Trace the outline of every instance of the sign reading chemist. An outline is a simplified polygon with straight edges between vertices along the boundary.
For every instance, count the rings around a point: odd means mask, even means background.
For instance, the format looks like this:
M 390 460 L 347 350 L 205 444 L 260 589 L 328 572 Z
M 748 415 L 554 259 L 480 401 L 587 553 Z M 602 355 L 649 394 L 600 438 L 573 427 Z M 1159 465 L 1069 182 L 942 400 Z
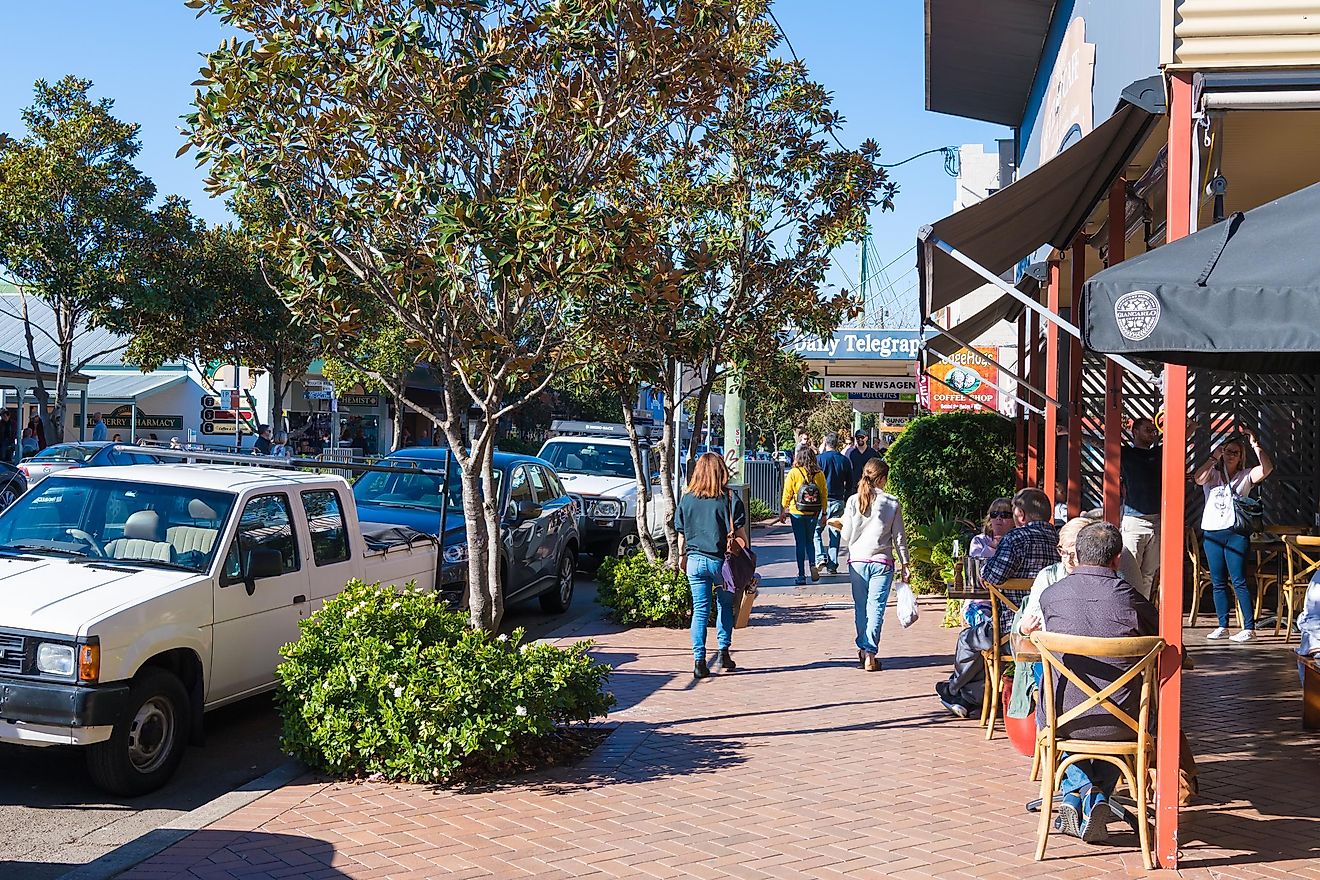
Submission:
M 807 360 L 917 360 L 922 341 L 921 332 L 914 330 L 896 330 L 876 328 L 840 328 L 831 337 L 823 338 L 796 332 L 789 334 L 783 347 Z

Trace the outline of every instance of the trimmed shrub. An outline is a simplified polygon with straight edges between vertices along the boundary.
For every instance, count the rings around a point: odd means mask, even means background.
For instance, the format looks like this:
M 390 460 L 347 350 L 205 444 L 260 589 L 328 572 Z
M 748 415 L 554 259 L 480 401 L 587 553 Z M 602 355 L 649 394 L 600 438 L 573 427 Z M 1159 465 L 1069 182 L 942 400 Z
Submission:
M 638 552 L 625 559 L 607 557 L 601 564 L 596 576 L 598 587 L 596 601 L 610 609 L 613 620 L 625 625 L 657 626 L 678 628 L 688 626 L 692 618 L 692 597 L 686 574 L 671 569 L 665 561 L 649 561 L 644 553 Z
M 283 720 L 282 749 L 317 770 L 338 777 L 380 776 L 395 781 L 436 783 L 466 772 L 497 773 L 518 763 L 520 754 L 534 749 L 564 723 L 604 716 L 615 700 L 604 688 L 611 668 L 588 657 L 589 641 L 564 648 L 525 642 L 522 628 L 507 636 L 470 629 L 467 614 L 449 610 L 441 598 L 410 585 L 402 591 L 356 580 L 300 625 L 300 638 L 282 649 L 285 660 L 278 668 L 277 704 Z
M 772 509 L 769 504 L 757 497 L 751 497 L 748 505 L 749 511 L 749 521 L 756 522 L 771 518 L 777 515 L 777 511 Z
M 889 448 L 885 459 L 890 464 L 889 487 L 902 501 L 906 512 L 918 523 L 930 522 L 937 511 L 955 519 L 979 520 L 984 511 L 995 498 L 1013 494 L 1015 457 L 1011 423 L 998 415 L 986 412 L 951 412 L 917 417 Z

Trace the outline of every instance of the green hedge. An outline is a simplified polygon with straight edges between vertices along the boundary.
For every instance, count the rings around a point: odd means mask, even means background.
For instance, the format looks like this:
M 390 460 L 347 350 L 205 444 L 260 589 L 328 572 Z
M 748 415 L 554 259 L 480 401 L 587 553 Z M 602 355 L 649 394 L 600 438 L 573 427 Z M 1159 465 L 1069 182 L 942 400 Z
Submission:
M 502 765 L 515 766 L 521 753 L 533 750 L 561 724 L 604 716 L 615 700 L 604 688 L 611 668 L 588 657 L 589 641 L 564 648 L 525 642 L 521 628 L 508 637 L 470 629 L 467 614 L 451 611 L 437 595 L 410 587 L 401 591 L 355 580 L 302 624 L 299 640 L 282 648 L 277 704 L 283 719 L 283 750 L 316 769 L 339 778 L 378 775 L 393 781 L 441 782 L 461 771 L 499 772 Z
M 918 417 L 889 448 L 886 458 L 890 466 L 889 487 L 902 500 L 905 509 L 917 523 L 928 523 L 938 512 L 956 519 L 978 521 L 994 498 L 1012 494 L 1015 481 L 1015 458 L 1012 424 L 1002 417 L 988 412 L 952 412 Z
M 684 627 L 690 624 L 692 616 L 691 591 L 685 573 L 673 571 L 663 560 L 649 561 L 641 551 L 625 559 L 607 557 L 601 564 L 596 576 L 598 586 L 597 601 L 611 610 L 612 619 L 626 625 Z

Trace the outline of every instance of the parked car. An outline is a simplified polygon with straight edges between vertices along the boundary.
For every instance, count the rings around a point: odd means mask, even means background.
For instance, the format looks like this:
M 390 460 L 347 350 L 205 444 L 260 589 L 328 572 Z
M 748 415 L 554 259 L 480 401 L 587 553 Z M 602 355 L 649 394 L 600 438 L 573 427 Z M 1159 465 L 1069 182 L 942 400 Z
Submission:
M 638 487 L 626 428 L 621 424 L 596 423 L 561 420 L 552 422 L 553 437 L 544 443 L 538 455 L 553 465 L 570 491 L 583 496 L 585 505 L 582 529 L 582 550 L 598 559 L 605 556 L 627 557 L 640 548 L 636 519 Z M 642 432 L 641 451 L 647 486 L 652 502 L 648 506 L 648 529 L 653 538 L 663 541 L 665 530 L 662 506 L 659 502 L 659 455 Z
M 162 786 L 175 771 L 189 742 L 200 743 L 204 712 L 273 688 L 280 647 L 298 638 L 298 624 L 354 578 L 393 584 L 432 584 L 437 560 L 436 542 L 424 535 L 384 534 L 369 543 L 359 528 L 349 484 L 342 477 L 248 466 L 182 464 L 69 470 L 46 477 L 0 515 L 0 681 L 0 740 L 28 746 L 70 745 L 83 747 L 93 781 L 117 795 L 139 795 Z
M 22 461 L 18 466 L 25 476 L 29 485 L 35 485 L 50 474 L 73 468 L 120 466 L 136 464 L 159 464 L 162 460 L 146 451 L 127 451 L 122 445 L 109 441 L 79 441 L 48 446 L 33 456 Z
M 0 512 L 10 505 L 28 489 L 28 483 L 26 475 L 15 465 L 5 462 L 0 462 Z
M 506 604 L 536 597 L 544 610 L 554 613 L 565 611 L 571 605 L 577 568 L 576 559 L 580 541 L 577 524 L 577 505 L 550 463 L 532 456 L 495 452 L 494 456 L 495 484 L 503 517 L 501 560 L 501 587 Z M 398 472 L 371 471 L 360 476 L 353 488 L 360 521 L 402 525 L 433 536 L 440 534 L 442 502 L 444 509 L 442 567 L 437 587 L 455 607 L 466 607 L 468 549 L 459 472 L 455 462 L 448 478 L 447 501 L 441 496 L 439 476 L 410 472 L 418 468 L 434 471 L 443 470 L 449 458 L 447 448 L 411 447 L 388 454 L 378 464 L 398 467 Z

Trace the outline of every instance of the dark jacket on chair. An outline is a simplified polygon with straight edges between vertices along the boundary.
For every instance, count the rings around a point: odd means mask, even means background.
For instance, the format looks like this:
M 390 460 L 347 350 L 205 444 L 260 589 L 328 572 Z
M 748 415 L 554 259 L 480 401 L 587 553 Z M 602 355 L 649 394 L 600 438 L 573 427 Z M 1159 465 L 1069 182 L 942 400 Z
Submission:
M 1158 628 L 1158 616 L 1155 607 L 1113 569 L 1097 566 L 1078 566 L 1071 573 L 1042 592 L 1040 600 L 1045 629 L 1052 633 L 1102 638 L 1119 638 L 1156 635 Z M 1133 731 L 1101 706 L 1096 706 L 1064 726 L 1058 733 L 1061 738 L 1118 741 L 1135 739 Z M 1064 664 L 1097 692 L 1121 676 L 1131 662 L 1124 659 L 1103 659 L 1065 654 Z M 1059 717 L 1087 698 L 1072 682 L 1055 673 L 1055 707 Z M 1140 702 L 1140 680 L 1135 679 L 1111 696 L 1110 700 L 1135 719 Z

